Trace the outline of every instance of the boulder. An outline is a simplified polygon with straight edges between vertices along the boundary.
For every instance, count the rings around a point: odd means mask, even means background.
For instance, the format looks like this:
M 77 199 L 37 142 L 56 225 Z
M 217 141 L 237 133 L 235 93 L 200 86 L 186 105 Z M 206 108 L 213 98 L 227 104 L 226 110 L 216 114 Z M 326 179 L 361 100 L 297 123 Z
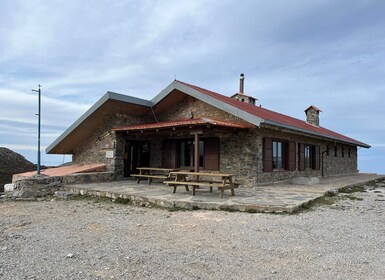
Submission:
M 11 184 L 5 184 L 4 187 L 4 191 L 7 192 L 12 192 L 14 189 L 14 184 L 10 183 Z

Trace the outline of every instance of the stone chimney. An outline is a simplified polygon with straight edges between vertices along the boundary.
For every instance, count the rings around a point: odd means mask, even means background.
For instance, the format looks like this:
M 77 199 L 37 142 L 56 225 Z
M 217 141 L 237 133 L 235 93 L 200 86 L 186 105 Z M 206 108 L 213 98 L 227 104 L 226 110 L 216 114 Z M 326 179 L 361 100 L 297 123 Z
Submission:
M 305 110 L 306 116 L 307 117 L 306 122 L 310 124 L 318 127 L 319 125 L 319 113 L 322 112 L 320 109 L 312 105 Z
M 239 101 L 250 104 L 255 105 L 257 99 L 253 98 L 255 97 L 249 96 L 244 94 L 244 81 L 245 77 L 243 73 L 241 74 L 240 75 L 240 80 L 239 93 L 234 94 L 234 95 L 230 97 L 233 98 Z

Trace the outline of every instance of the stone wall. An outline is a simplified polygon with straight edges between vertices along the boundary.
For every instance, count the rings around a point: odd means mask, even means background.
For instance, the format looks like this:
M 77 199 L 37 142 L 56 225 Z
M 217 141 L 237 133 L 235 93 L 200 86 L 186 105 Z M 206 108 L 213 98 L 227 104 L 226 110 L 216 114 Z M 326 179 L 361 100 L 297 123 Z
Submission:
M 357 151 L 357 147 L 348 145 L 337 145 L 337 156 L 334 155 L 334 148 L 333 143 L 329 143 L 329 156 L 326 151 L 326 146 L 324 146 L 324 152 L 323 156 L 324 164 L 324 172 L 325 176 L 330 176 L 344 174 L 350 174 L 358 172 L 358 168 L 357 161 L 358 163 Z M 342 148 L 344 148 L 344 156 L 342 156 Z M 350 158 L 348 152 L 350 148 Z
M 43 197 L 47 195 L 53 195 L 57 191 L 63 188 L 63 185 L 74 184 L 88 183 L 97 182 L 109 182 L 115 179 L 115 172 L 94 172 L 92 173 L 84 173 L 74 174 L 63 176 L 54 176 L 50 177 L 46 176 L 37 176 L 30 178 L 18 180 L 14 182 L 14 187 L 12 197 L 17 198 L 30 198 Z
M 239 123 L 250 124 L 235 116 L 214 107 L 206 103 L 189 96 L 186 96 L 179 104 L 171 108 L 157 117 L 159 121 L 177 120 L 186 119 L 190 119 L 193 113 L 193 118 L 208 118 L 225 120 L 234 122 Z
M 233 172 L 239 175 L 239 179 L 243 181 L 245 185 L 253 185 L 257 183 L 266 183 L 277 182 L 301 176 L 308 177 L 318 177 L 322 176 L 322 153 L 324 160 L 324 176 L 351 174 L 357 172 L 357 152 L 356 147 L 347 145 L 341 145 L 337 144 L 338 152 L 338 156 L 334 157 L 333 151 L 335 150 L 331 149 L 328 157 L 325 151 L 327 146 L 333 148 L 334 143 L 302 135 L 299 135 L 271 128 L 258 128 L 252 132 L 240 131 L 234 135 L 229 134 L 221 137 L 220 169 L 224 172 Z M 267 137 L 296 142 L 296 170 L 292 171 L 282 170 L 270 172 L 263 172 L 263 137 Z M 298 143 L 302 143 L 320 146 L 321 158 L 320 170 L 312 170 L 298 171 Z M 345 154 L 343 158 L 341 152 L 343 146 Z M 348 155 L 348 149 L 350 149 L 350 158 Z
M 103 163 L 107 165 L 107 170 L 112 171 L 119 170 L 123 170 L 123 158 L 122 160 L 124 145 L 124 139 L 121 137 L 117 137 L 116 133 L 111 129 L 121 126 L 133 125 L 137 124 L 146 123 L 153 121 L 150 116 L 136 117 L 120 114 L 113 114 L 115 115 L 106 116 L 103 122 L 98 127 L 89 139 L 81 143 L 79 143 L 73 154 L 73 162 L 76 163 L 86 164 L 97 163 Z

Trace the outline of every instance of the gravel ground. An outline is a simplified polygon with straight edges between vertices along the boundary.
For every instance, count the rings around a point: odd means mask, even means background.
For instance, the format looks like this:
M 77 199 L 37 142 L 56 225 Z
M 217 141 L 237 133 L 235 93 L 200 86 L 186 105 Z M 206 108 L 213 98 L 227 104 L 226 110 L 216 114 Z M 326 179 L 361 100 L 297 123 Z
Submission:
M 255 214 L 212 211 L 170 211 L 162 209 L 142 208 L 91 199 L 31 202 L 0 201 L 0 279 L 385 279 L 385 190 L 383 186 L 363 192 L 345 195 L 345 199 L 340 198 L 332 205 L 321 205 L 307 211 L 293 215 Z

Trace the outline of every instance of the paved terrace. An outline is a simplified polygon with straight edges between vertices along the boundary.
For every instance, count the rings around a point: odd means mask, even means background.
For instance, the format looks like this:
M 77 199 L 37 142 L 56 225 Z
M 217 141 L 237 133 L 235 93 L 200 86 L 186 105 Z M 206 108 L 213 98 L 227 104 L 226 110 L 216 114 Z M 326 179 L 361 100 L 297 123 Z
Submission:
M 343 176 L 321 179 L 320 183 L 316 185 L 294 185 L 286 183 L 279 183 L 272 185 L 257 186 L 252 188 L 239 187 L 235 192 L 235 196 L 230 196 L 230 191 L 226 189 L 223 198 L 219 198 L 219 192 L 215 187 L 211 194 L 207 188 L 198 189 L 195 196 L 191 196 L 191 187 L 188 193 L 183 186 L 178 187 L 175 194 L 172 193 L 172 187 L 168 187 L 162 183 L 154 183 L 150 185 L 143 183 L 138 184 L 133 180 L 129 180 L 113 182 L 103 183 L 79 184 L 66 186 L 67 191 L 83 195 L 102 196 L 116 198 L 118 197 L 130 199 L 130 201 L 141 205 L 148 205 L 150 204 L 168 208 L 225 210 L 230 211 L 263 212 L 294 212 L 300 209 L 302 205 L 323 196 L 330 190 L 336 190 L 347 187 L 366 183 L 376 179 L 385 178 L 385 175 L 369 174 L 357 174 L 355 175 Z

